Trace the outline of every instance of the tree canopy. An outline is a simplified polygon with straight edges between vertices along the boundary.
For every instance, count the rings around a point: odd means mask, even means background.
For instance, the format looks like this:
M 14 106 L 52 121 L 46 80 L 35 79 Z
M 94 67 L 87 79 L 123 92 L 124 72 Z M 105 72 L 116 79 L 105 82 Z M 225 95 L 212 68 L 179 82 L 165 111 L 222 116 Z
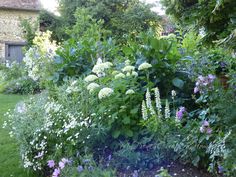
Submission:
M 159 29 L 160 17 L 154 12 L 150 10 L 151 6 L 143 3 L 138 0 L 59 0 L 59 11 L 61 15 L 59 18 L 60 22 L 56 21 L 57 28 L 55 28 L 55 22 L 51 22 L 51 26 L 49 30 L 54 28 L 57 29 L 57 35 L 62 36 L 65 38 L 62 34 L 60 35 L 60 31 L 65 31 L 65 28 L 70 29 L 76 24 L 76 19 L 75 14 L 77 8 L 79 10 L 86 9 L 89 11 L 92 18 L 98 21 L 101 20 L 103 21 L 103 28 L 110 31 L 113 37 L 118 38 L 116 39 L 122 38 L 125 34 L 136 33 L 146 31 L 151 27 Z M 58 30 L 58 28 L 63 28 L 63 30 Z M 45 20 L 45 12 L 43 16 Z

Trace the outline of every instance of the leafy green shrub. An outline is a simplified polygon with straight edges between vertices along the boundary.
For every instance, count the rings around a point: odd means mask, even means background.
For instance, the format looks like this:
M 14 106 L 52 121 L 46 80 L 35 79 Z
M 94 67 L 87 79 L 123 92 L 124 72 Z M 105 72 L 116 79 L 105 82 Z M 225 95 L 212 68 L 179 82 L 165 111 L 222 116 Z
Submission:
M 27 72 L 25 71 L 24 66 L 23 64 L 13 63 L 8 67 L 4 66 L 1 66 L 0 73 L 1 77 L 0 82 L 0 92 L 8 93 L 13 94 L 31 94 L 39 92 L 40 90 L 38 83 L 39 82 L 34 81 L 30 78 L 27 76 Z
M 60 83 L 65 80 L 66 80 L 70 77 L 80 77 L 82 74 L 90 72 L 90 69 L 96 62 L 97 57 L 107 58 L 111 61 L 119 58 L 118 53 L 118 47 L 114 45 L 114 41 L 111 38 L 109 39 L 106 38 L 107 31 L 102 28 L 103 21 L 101 20 L 97 21 L 92 18 L 89 14 L 88 10 L 83 9 L 79 9 L 75 15 L 76 19 L 76 23 L 70 31 L 67 32 L 70 34 L 71 38 L 63 43 L 61 48 L 57 51 L 57 55 L 55 59 L 55 66 L 56 70 L 53 75 L 52 80 L 56 83 Z
M 9 94 L 34 94 L 40 92 L 40 88 L 38 82 L 37 82 L 26 76 L 24 76 L 17 79 L 9 81 L 4 87 L 3 92 Z

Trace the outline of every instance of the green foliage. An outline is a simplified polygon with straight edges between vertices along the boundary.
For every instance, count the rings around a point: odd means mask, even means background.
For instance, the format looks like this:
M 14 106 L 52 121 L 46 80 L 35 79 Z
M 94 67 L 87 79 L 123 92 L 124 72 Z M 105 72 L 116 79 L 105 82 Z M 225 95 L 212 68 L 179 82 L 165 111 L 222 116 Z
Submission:
M 70 31 L 69 29 L 69 33 L 72 37 L 72 38 L 63 43 L 62 47 L 57 51 L 57 55 L 55 59 L 55 66 L 56 70 L 51 79 L 55 82 L 59 83 L 64 80 L 65 80 L 69 77 L 78 77 L 82 74 L 90 71 L 90 67 L 96 62 L 97 57 L 101 57 L 108 58 L 111 60 L 119 59 L 118 52 L 118 48 L 110 37 L 107 41 L 106 37 L 107 31 L 102 28 L 103 21 L 98 21 L 98 22 L 91 17 L 86 9 L 76 11 L 76 19 L 77 19 L 76 23 Z
M 167 172 L 169 171 L 163 168 L 162 168 L 158 171 L 158 175 L 155 176 L 160 177 L 171 177 L 171 175 Z
M 33 39 L 35 38 L 36 34 L 36 33 L 39 29 L 39 26 L 38 21 L 32 22 L 28 20 L 24 19 L 21 21 L 21 25 L 20 23 L 22 30 L 23 28 L 23 37 L 26 39 L 27 43 L 26 49 L 29 49 L 33 44 Z
M 202 1 L 194 0 L 180 1 L 166 0 L 162 0 L 163 5 L 166 7 L 166 13 L 172 15 L 178 23 L 180 23 L 183 27 L 187 27 L 191 26 L 197 30 L 198 33 L 201 29 L 204 33 L 203 41 L 210 43 L 217 42 L 221 44 L 222 43 L 227 45 L 227 47 L 235 49 L 235 30 L 236 25 L 235 21 L 236 17 L 235 11 L 236 6 L 236 2 L 233 0 L 229 0 L 225 1 L 221 0 L 216 1 L 214 0 L 200 0 Z
M 46 31 L 51 31 L 52 33 L 51 38 L 52 36 L 52 39 L 58 42 L 62 42 L 64 39 L 68 39 L 69 36 L 68 35 L 65 31 L 65 26 L 68 26 L 66 25 L 65 25 L 64 21 L 62 21 L 60 17 L 55 15 L 54 14 L 49 12 L 45 10 L 41 10 L 40 13 L 39 20 L 41 31 L 45 32 Z
M 76 24 L 76 18 L 74 15 L 77 8 L 79 12 L 80 11 L 85 8 L 89 11 L 91 16 L 97 21 L 104 21 L 102 28 L 111 31 L 112 36 L 122 42 L 126 42 L 122 39 L 124 35 L 133 33 L 137 33 L 143 31 L 147 31 L 151 27 L 159 31 L 159 25 L 160 17 L 155 13 L 150 10 L 151 6 L 140 2 L 141 1 L 135 0 L 128 1 L 122 0 L 108 0 L 110 1 L 104 0 L 100 1 L 86 0 L 74 0 L 68 1 L 64 0 L 60 0 L 59 3 L 60 6 L 59 11 L 61 13 L 61 17 L 59 19 L 61 22 L 57 25 L 57 29 L 65 29 L 65 25 L 69 29 Z M 53 31 L 56 29 L 52 29 Z M 61 32 L 58 33 L 61 34 Z
M 0 71 L 1 78 L 0 81 L 0 91 L 1 93 L 16 94 L 28 94 L 37 93 L 40 89 L 39 84 L 28 77 L 23 64 L 13 63 L 8 67 L 7 67 L 4 65 L 1 66 Z
M 112 177 L 116 175 L 115 171 L 109 168 L 105 168 L 101 166 L 103 165 L 97 165 L 97 164 L 93 159 L 91 156 L 86 155 L 81 157 L 79 154 L 79 157 L 75 158 L 75 161 L 70 165 L 69 166 L 67 165 L 65 169 L 63 169 L 61 176 L 65 176 L 65 177 L 69 175 L 71 177 L 77 177 L 78 175 L 82 177 L 97 177 L 95 176 L 104 177 Z M 77 165 L 75 164 L 76 162 L 77 164 Z

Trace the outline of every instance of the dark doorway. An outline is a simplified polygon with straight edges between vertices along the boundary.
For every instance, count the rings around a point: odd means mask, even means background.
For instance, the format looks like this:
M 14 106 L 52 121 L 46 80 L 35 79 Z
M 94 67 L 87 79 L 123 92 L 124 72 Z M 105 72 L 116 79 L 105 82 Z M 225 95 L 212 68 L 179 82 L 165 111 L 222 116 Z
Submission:
M 11 63 L 15 61 L 16 62 L 21 63 L 24 57 L 24 54 L 22 48 L 24 47 L 25 43 L 17 43 L 19 44 L 13 43 L 7 43 L 6 46 L 6 59 L 7 59 L 9 63 Z

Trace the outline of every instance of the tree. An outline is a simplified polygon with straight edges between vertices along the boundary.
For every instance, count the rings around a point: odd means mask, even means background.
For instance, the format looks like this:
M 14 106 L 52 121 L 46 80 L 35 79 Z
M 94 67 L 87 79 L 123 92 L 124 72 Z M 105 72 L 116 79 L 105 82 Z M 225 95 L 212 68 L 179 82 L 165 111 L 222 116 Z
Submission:
M 172 15 L 176 21 L 180 24 L 185 27 L 191 27 L 195 29 L 200 33 L 200 31 L 204 33 L 204 39 L 203 37 L 204 42 L 211 43 L 224 44 L 230 47 L 235 49 L 236 47 L 236 1 L 234 0 L 161 0 L 163 5 L 166 7 L 166 13 Z
M 39 17 L 40 26 L 40 30 L 45 32 L 49 30 L 50 31 L 52 32 L 52 36 L 51 36 L 53 40 L 60 42 L 69 37 L 69 35 L 65 33 L 65 29 L 62 19 L 61 21 L 61 17 L 59 17 L 45 10 L 42 10 L 40 13 L 40 19 Z
M 62 20 L 66 23 L 63 23 L 69 27 L 75 24 L 76 20 L 75 19 L 74 14 L 77 8 L 81 9 L 85 8 L 88 9 L 94 19 L 98 20 L 96 21 L 102 20 L 104 21 L 103 26 L 106 30 L 110 30 L 112 35 L 116 37 L 117 39 L 121 38 L 126 34 L 139 32 L 148 30 L 151 27 L 159 27 L 160 17 L 155 13 L 150 10 L 151 6 L 142 3 L 138 0 L 60 0 L 59 2 L 60 6 L 59 11 L 60 11 Z

